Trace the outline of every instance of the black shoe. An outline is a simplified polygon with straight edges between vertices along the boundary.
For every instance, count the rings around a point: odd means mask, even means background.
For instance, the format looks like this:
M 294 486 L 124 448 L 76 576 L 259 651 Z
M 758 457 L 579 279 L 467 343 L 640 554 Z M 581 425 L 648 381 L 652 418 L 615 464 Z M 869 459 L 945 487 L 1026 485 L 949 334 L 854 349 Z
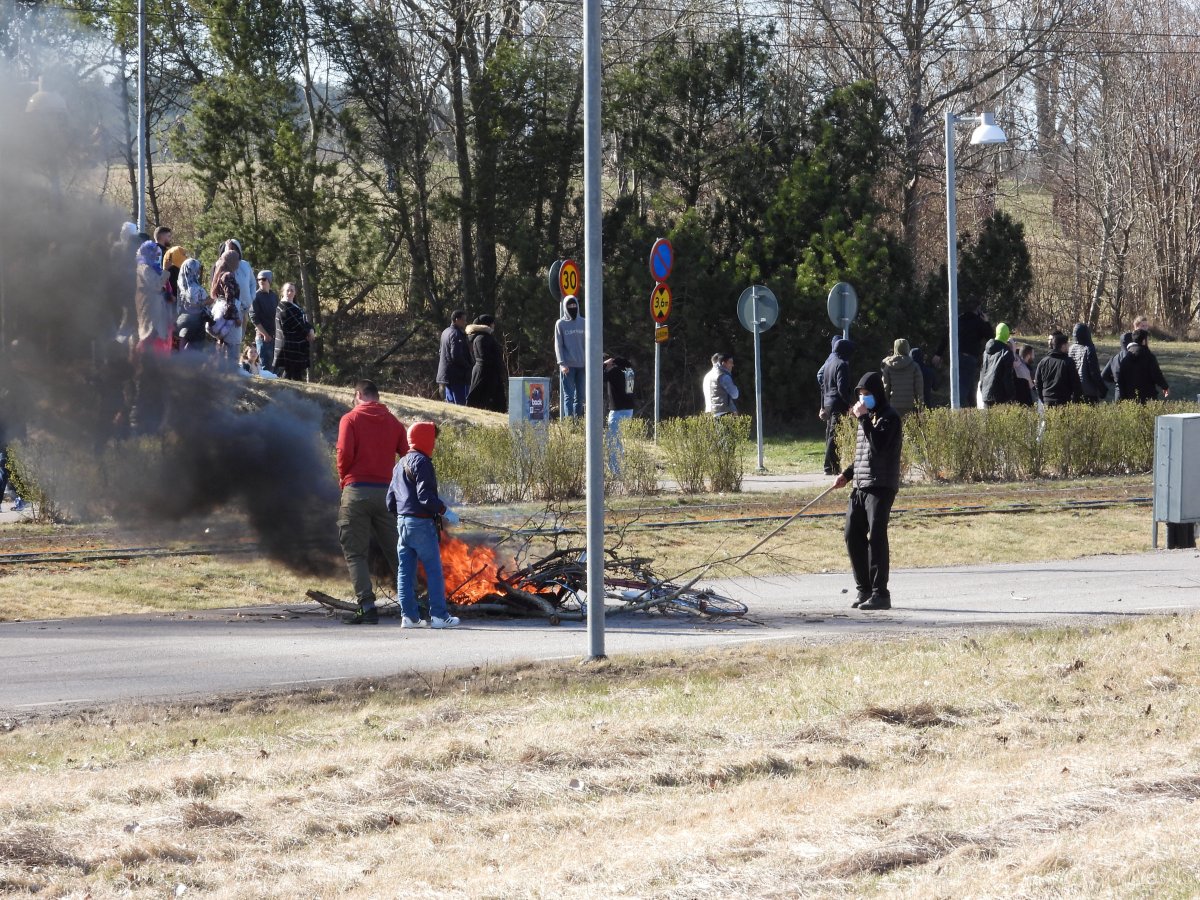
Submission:
M 863 604 L 867 603 L 870 599 L 870 595 L 860 593 L 852 604 L 852 608 L 861 608 Z
M 871 597 L 865 602 L 859 605 L 858 608 L 863 611 L 880 610 L 891 610 L 891 605 L 890 598 L 875 595 Z
M 379 620 L 379 615 L 376 607 L 372 606 L 367 608 L 360 607 L 356 612 L 342 616 L 342 622 L 351 625 L 358 625 L 367 624 L 371 625 L 378 624 Z

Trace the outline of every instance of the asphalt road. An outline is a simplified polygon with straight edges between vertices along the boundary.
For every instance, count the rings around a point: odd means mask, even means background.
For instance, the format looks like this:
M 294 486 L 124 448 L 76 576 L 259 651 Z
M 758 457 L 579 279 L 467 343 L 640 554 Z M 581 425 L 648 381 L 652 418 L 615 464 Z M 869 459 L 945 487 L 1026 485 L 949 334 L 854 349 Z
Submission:
M 578 622 L 557 626 L 528 621 L 468 622 L 453 631 L 401 630 L 395 619 L 376 626 L 350 627 L 315 613 L 316 604 L 144 616 L 122 616 L 0 624 L 0 715 L 141 699 L 204 699 L 227 694 L 277 690 L 353 678 L 491 665 L 520 660 L 581 659 L 588 647 L 585 627 Z M 714 581 L 712 586 L 749 604 L 753 621 L 714 623 L 639 614 L 608 620 L 606 651 L 611 655 L 777 641 L 811 642 L 930 633 L 955 634 L 974 629 L 1055 624 L 1088 625 L 1123 616 L 1159 615 L 1200 608 L 1200 552 L 1187 550 L 1065 561 L 894 571 L 891 584 L 895 606 L 890 612 L 862 613 L 849 609 L 851 583 L 846 573 Z

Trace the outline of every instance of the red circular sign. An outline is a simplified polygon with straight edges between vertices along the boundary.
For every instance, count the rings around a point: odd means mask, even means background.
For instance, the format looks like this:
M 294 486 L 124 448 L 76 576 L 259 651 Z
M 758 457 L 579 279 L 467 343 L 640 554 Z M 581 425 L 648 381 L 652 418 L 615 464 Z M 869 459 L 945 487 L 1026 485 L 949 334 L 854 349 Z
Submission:
M 579 267 L 574 260 L 568 259 L 563 262 L 559 271 L 559 285 L 562 295 L 578 295 L 581 283 Z
M 660 282 L 655 287 L 651 295 L 651 314 L 655 322 L 661 324 L 666 322 L 670 314 L 672 302 L 672 291 L 668 285 Z

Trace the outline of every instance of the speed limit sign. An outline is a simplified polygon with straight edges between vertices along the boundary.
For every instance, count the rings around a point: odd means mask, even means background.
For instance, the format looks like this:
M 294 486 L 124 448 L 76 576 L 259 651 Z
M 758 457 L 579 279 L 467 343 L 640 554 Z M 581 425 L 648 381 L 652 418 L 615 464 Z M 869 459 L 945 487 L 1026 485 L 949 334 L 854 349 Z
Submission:
M 666 283 L 658 282 L 652 292 L 651 299 L 651 313 L 655 322 L 661 324 L 665 323 L 669 317 L 671 311 L 672 297 L 672 291 Z
M 558 272 L 560 290 L 563 296 L 570 295 L 577 295 L 580 287 L 580 271 L 576 261 L 567 258 L 562 264 Z

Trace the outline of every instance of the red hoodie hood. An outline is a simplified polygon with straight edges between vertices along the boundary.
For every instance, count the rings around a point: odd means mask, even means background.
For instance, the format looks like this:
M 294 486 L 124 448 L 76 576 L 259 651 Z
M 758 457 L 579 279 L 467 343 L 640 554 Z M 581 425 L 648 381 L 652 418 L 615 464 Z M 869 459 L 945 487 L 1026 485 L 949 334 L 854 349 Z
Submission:
M 431 422 L 416 422 L 408 429 L 408 442 L 410 450 L 417 450 L 430 458 L 433 454 L 436 440 L 437 426 Z

